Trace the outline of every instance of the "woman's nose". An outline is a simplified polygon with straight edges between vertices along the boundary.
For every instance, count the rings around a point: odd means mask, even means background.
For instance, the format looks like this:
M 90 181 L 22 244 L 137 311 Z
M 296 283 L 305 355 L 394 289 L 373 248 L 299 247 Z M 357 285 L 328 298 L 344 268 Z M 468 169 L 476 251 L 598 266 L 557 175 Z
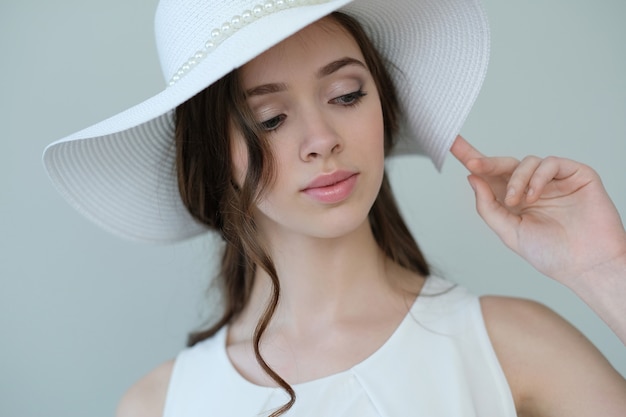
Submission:
M 321 158 L 325 159 L 334 154 L 341 152 L 343 148 L 343 142 L 335 127 L 333 119 L 327 115 L 321 110 L 308 110 L 302 120 L 302 141 L 300 151 L 300 156 L 303 161 L 309 161 Z

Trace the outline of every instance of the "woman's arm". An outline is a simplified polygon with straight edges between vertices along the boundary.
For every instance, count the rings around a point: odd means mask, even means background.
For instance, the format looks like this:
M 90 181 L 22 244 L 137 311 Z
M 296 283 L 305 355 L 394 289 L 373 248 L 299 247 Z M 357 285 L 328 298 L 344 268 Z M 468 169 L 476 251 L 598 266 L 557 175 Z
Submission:
M 163 417 L 164 409 L 170 378 L 173 370 L 174 360 L 171 360 L 162 364 L 153 370 L 130 387 L 121 400 L 116 411 L 116 417 Z
M 481 305 L 488 333 L 508 382 L 520 417 L 587 417 L 592 416 L 621 417 L 626 415 L 626 381 L 580 332 L 547 307 L 532 301 L 503 297 L 481 297 Z
M 547 158 L 527 157 L 521 161 L 505 157 L 485 157 L 459 135 L 450 152 L 472 173 L 468 178 L 475 192 L 477 211 L 508 247 L 524 258 L 540 272 L 569 287 L 595 311 L 613 330 L 626 345 L 626 232 L 617 211 L 596 172 L 588 166 L 568 159 L 552 157 Z

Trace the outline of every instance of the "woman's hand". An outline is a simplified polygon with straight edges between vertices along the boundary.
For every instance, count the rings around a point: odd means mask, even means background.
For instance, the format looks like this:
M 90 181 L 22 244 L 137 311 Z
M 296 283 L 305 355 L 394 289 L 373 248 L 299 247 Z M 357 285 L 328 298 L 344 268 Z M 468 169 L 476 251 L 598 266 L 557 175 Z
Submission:
M 531 156 L 520 161 L 509 157 L 485 157 L 462 137 L 458 136 L 450 151 L 471 173 L 468 179 L 476 195 L 476 206 L 479 214 L 509 248 L 516 252 L 542 273 L 570 287 L 606 320 L 614 322 L 601 311 L 605 307 L 593 304 L 608 303 L 606 297 L 612 296 L 614 305 L 611 315 L 624 313 L 621 318 L 624 334 L 619 336 L 626 342 L 626 259 L 626 232 L 616 209 L 605 190 L 597 173 L 586 165 L 567 159 L 554 157 L 542 158 Z M 608 323 L 615 329 L 615 323 Z
M 567 159 L 554 157 L 542 158 L 528 156 L 521 161 L 508 157 L 486 157 L 474 148 L 460 135 L 450 150 L 471 173 L 468 179 L 476 193 L 477 211 L 484 220 L 498 235 L 507 246 L 524 258 L 542 273 L 563 283 L 575 280 L 596 267 L 626 256 L 626 234 L 617 211 L 607 194 L 597 173 L 586 165 Z

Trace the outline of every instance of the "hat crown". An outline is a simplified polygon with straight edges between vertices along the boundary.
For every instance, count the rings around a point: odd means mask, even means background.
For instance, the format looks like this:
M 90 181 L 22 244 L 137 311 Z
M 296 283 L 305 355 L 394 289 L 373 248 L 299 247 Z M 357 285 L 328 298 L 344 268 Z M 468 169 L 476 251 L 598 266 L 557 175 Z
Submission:
M 164 78 L 170 85 L 174 83 L 215 48 L 225 39 L 232 35 L 239 29 L 268 14 L 289 8 L 331 2 L 329 0 L 214 0 L 210 8 L 206 8 L 206 0 L 161 0 L 157 8 L 155 19 L 155 34 L 158 53 Z
M 254 5 L 248 0 L 231 0 L 213 1 L 213 7 L 207 9 L 205 0 L 161 0 L 157 8 L 155 19 L 155 31 L 156 43 L 162 71 L 166 81 L 170 80 L 188 59 L 204 48 L 205 43 L 211 38 L 211 31 L 221 26 L 224 21 Z

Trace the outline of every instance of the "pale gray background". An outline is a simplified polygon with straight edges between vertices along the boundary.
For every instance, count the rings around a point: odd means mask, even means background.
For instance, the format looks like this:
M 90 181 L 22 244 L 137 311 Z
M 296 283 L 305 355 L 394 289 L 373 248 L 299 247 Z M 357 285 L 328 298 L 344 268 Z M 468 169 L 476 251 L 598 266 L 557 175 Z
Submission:
M 0 0 L 0 126 L 3 130 L 0 154 L 0 416 L 111 417 L 119 397 L 132 382 L 159 363 L 173 356 L 183 345 L 186 332 L 199 323 L 203 310 L 203 291 L 216 259 L 211 238 L 168 247 L 143 246 L 110 236 L 78 215 L 55 193 L 39 161 L 45 144 L 111 115 L 154 94 L 163 84 L 153 44 L 152 17 L 157 1 Z M 622 0 L 535 0 L 525 1 L 487 0 L 486 6 L 492 25 L 492 59 L 486 85 L 462 133 L 488 154 L 558 154 L 587 162 L 599 171 L 622 216 L 626 215 L 625 160 L 626 152 L 626 3 Z M 585 332 L 621 373 L 626 376 L 626 349 L 598 318 L 568 290 L 537 273 L 500 244 L 474 212 L 472 195 L 461 166 L 450 158 L 440 176 L 424 158 L 408 158 L 392 164 L 393 181 L 410 225 L 432 262 L 442 273 L 478 292 L 529 297 L 546 303 Z

